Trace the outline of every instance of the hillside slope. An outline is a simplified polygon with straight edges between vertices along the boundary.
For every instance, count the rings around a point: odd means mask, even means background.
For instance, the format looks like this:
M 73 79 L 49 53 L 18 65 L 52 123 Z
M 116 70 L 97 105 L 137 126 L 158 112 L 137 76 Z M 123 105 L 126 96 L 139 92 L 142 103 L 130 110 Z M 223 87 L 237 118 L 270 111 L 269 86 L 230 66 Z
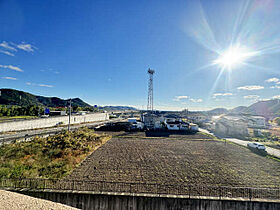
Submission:
M 273 116 L 280 115 L 280 100 L 276 99 L 275 100 L 261 101 L 255 103 L 250 106 L 246 109 L 244 111 L 245 113 L 257 115 L 267 116 Z
M 14 105 L 25 106 L 34 105 L 38 106 L 57 107 L 64 107 L 68 105 L 69 98 L 65 100 L 57 97 L 50 97 L 38 96 L 22 91 L 11 89 L 0 89 L 1 93 L 0 100 L 0 104 L 5 105 Z M 92 106 L 79 99 L 80 98 L 76 98 L 72 99 L 72 106 L 88 107 Z

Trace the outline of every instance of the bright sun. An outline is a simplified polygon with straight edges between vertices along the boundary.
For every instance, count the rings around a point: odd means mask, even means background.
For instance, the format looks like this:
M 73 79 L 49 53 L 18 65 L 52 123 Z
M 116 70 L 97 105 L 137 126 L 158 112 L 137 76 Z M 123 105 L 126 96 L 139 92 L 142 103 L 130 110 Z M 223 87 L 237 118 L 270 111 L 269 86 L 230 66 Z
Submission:
M 238 65 L 243 63 L 248 59 L 253 56 L 257 54 L 257 52 L 249 51 L 247 48 L 238 46 L 232 46 L 230 47 L 222 53 L 219 56 L 215 61 L 214 59 L 214 64 L 216 64 L 220 66 L 224 69 L 231 70 L 235 67 L 239 66 Z

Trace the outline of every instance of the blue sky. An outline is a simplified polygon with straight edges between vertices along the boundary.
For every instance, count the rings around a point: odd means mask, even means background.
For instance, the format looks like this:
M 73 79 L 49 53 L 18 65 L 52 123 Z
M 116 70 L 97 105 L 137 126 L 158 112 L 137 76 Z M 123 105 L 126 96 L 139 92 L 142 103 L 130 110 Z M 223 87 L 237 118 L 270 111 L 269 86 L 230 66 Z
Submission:
M 218 107 L 232 108 L 241 105 L 249 105 L 258 100 L 265 100 L 273 98 L 280 98 L 280 57 L 280 2 L 276 0 L 211 0 L 191 1 L 181 0 L 171 1 L 163 0 L 145 1 L 59 0 L 31 1 L 1 0 L 0 5 L 0 82 L 2 88 L 13 88 L 45 96 L 55 96 L 63 98 L 78 97 L 93 105 L 130 105 L 145 109 L 147 102 L 147 71 L 149 67 L 156 71 L 154 78 L 154 105 L 156 109 L 179 110 L 186 108 L 193 110 L 203 110 Z M 228 48 L 237 45 L 251 53 L 245 60 L 232 68 L 225 68 L 216 62 L 220 55 L 224 55 Z

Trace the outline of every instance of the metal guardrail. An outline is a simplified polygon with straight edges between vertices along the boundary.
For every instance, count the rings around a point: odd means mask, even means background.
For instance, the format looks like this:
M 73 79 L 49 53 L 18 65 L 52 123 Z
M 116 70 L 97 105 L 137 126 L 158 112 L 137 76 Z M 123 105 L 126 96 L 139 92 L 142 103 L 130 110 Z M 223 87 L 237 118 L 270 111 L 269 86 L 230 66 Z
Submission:
M 187 185 L 165 185 L 153 183 L 136 183 L 114 182 L 96 181 L 74 180 L 65 180 L 43 179 L 2 179 L 0 182 L 0 189 L 17 190 L 35 190 L 39 191 L 48 190 L 56 190 L 61 191 L 65 190 L 78 191 L 88 191 L 102 193 L 110 192 L 117 193 L 136 193 L 140 194 L 145 193 L 145 194 L 168 195 L 180 195 L 192 197 L 193 196 L 200 196 L 215 197 L 219 199 L 226 198 L 240 198 L 252 200 L 253 199 L 257 199 L 280 200 L 280 188 L 261 188 L 239 187 L 213 186 Z

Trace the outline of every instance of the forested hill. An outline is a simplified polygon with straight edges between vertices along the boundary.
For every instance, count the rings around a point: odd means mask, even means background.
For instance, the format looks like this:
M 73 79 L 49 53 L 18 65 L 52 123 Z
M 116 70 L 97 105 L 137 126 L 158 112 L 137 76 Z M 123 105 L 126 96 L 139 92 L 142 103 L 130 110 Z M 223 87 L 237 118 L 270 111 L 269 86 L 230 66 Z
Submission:
M 38 96 L 22 91 L 11 89 L 0 89 L 1 93 L 0 100 L 0 105 L 10 105 L 27 106 L 34 105 L 38 106 L 57 107 L 64 107 L 68 105 L 69 99 L 65 100 L 57 97 L 50 97 Z M 76 98 L 72 99 L 72 106 L 86 107 L 90 107 L 92 106 L 79 99 L 80 98 Z

